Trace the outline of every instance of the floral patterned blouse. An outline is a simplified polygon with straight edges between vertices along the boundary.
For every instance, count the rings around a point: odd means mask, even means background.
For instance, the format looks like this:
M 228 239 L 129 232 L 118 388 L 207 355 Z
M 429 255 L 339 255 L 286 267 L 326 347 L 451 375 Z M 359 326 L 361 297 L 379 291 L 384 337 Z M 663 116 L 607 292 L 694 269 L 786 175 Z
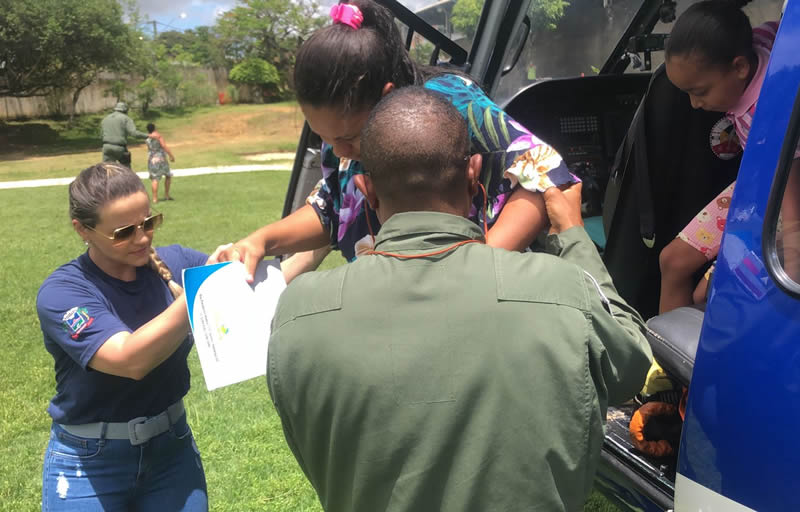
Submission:
M 471 143 L 471 152 L 483 154 L 483 164 L 480 178 L 487 192 L 487 210 L 483 211 L 483 197 L 479 192 L 474 199 L 469 219 L 482 227 L 485 216 L 488 227 L 492 226 L 515 187 L 520 186 L 532 191 L 543 191 L 549 187 L 577 181 L 569 172 L 561 156 L 552 148 L 508 116 L 472 81 L 459 75 L 443 74 L 428 80 L 423 86 L 443 95 L 455 106 L 467 122 Z M 307 201 L 315 210 L 324 226 L 330 230 L 332 247 L 339 249 L 348 261 L 353 261 L 357 256 L 373 248 L 369 227 L 377 233 L 380 223 L 371 208 L 368 227 L 364 205 L 365 199 L 354 183 L 353 176 L 364 172 L 360 162 L 336 157 L 328 144 L 322 144 L 322 179 Z

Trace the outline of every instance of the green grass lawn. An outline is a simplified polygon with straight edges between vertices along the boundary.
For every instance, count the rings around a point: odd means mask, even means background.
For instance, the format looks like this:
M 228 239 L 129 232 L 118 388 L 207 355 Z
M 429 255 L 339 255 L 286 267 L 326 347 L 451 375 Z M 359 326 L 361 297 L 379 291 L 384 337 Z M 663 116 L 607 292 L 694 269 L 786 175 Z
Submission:
M 303 115 L 295 102 L 264 105 L 230 105 L 164 112 L 155 111 L 145 118 L 135 111 L 129 112 L 139 131 L 146 131 L 147 122 L 154 122 L 176 157 L 173 168 L 184 168 L 253 163 L 245 158 L 248 154 L 272 152 L 294 152 L 303 124 Z M 107 113 L 78 116 L 71 127 L 66 120 L 40 119 L 36 120 L 0 122 L 0 181 L 63 177 L 77 174 L 80 170 L 101 160 L 100 122 Z M 147 152 L 143 140 L 130 138 L 129 143 L 134 171 L 146 171 Z
M 7 349 L 0 363 L 3 386 L 0 404 L 0 510 L 32 511 L 40 509 L 42 455 L 46 445 L 50 422 L 45 410 L 54 390 L 53 360 L 44 348 L 35 309 L 35 298 L 39 285 L 53 269 L 80 254 L 85 248 L 71 228 L 67 214 L 67 187 L 0 190 L 0 200 L 4 206 L 4 222 L 0 224 L 0 262 L 0 296 L 4 298 L 0 307 L 0 336 Z M 195 350 L 189 356 L 193 386 L 186 400 L 187 413 L 201 451 L 207 476 L 212 511 L 321 511 L 315 495 L 285 444 L 263 377 L 210 392 L 206 391 Z M 279 219 L 289 175 L 285 172 L 255 172 L 176 178 L 172 184 L 176 201 L 159 203 L 158 210 L 165 214 L 165 222 L 155 238 L 158 245 L 177 243 L 208 252 L 223 242 L 235 241 L 265 223 Z M 610 512 L 617 510 L 595 494 L 585 511 Z M 342 258 L 333 254 L 323 265 L 326 269 L 343 263 Z

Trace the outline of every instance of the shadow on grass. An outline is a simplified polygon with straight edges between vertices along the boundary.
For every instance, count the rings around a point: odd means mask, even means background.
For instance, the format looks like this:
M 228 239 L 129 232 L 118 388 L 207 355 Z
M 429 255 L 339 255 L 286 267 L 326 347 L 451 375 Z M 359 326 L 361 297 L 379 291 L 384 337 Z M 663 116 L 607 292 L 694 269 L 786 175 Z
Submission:
M 50 156 L 80 152 L 98 151 L 100 145 L 97 137 L 83 136 L 64 138 L 61 133 L 48 124 L 40 123 L 27 123 L 25 124 L 0 127 L 0 160 L 10 160 L 19 158 L 19 153 L 26 154 L 34 153 L 38 156 Z
M 99 113 L 76 116 L 71 124 L 66 116 L 55 117 L 32 120 L 0 121 L 0 161 L 14 160 L 34 156 L 56 156 L 69 154 L 101 151 L 102 146 L 100 125 L 102 121 L 110 112 Z M 158 120 L 165 116 L 173 117 L 189 115 L 193 109 L 189 108 L 177 108 L 166 110 L 151 109 L 145 114 L 132 110 L 128 113 L 140 131 L 145 131 L 144 124 Z M 141 140 L 130 139 L 130 147 L 142 144 Z

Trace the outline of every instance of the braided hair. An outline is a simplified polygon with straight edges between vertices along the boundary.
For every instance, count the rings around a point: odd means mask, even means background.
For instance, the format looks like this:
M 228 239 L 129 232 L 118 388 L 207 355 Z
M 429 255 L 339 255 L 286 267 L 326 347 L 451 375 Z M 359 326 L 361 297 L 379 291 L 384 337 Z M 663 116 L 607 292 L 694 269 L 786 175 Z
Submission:
M 173 280 L 172 272 L 158 255 L 155 248 L 151 247 L 148 262 L 149 267 L 155 271 L 166 283 L 174 299 L 180 297 L 183 293 L 183 288 Z

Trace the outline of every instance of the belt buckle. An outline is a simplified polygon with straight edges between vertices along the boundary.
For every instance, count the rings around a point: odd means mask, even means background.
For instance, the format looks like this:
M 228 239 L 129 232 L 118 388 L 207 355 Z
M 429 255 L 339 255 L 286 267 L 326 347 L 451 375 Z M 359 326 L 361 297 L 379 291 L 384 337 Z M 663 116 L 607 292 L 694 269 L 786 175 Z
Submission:
M 144 416 L 133 419 L 127 422 L 128 424 L 128 435 L 132 446 L 136 446 L 144 443 L 150 439 L 139 439 L 136 432 L 136 426 L 147 422 L 148 418 Z

